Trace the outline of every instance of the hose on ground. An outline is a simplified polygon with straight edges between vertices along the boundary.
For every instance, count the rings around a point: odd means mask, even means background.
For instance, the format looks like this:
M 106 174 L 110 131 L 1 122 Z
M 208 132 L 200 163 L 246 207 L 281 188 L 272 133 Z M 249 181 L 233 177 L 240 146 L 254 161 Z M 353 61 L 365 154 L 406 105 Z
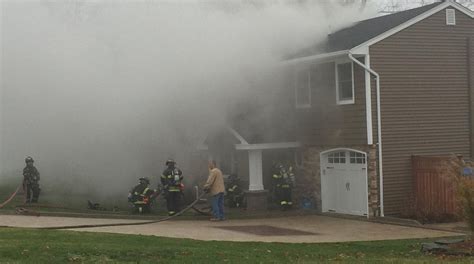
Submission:
M 0 204 L 0 209 L 7 205 L 18 193 L 20 189 L 21 189 L 23 185 L 21 183 L 17 188 L 4 202 Z
M 133 222 L 129 223 L 125 223 L 103 224 L 98 224 L 76 225 L 65 226 L 47 227 L 42 227 L 38 229 L 52 229 L 56 230 L 63 229 L 73 229 L 88 228 L 105 227 L 124 226 L 143 225 L 157 223 L 169 220 L 181 215 L 185 212 L 193 208 L 193 210 L 195 206 L 200 200 L 202 198 L 207 194 L 205 193 L 201 193 L 203 194 L 198 195 L 196 200 L 180 211 L 175 214 L 174 215 L 165 217 L 160 219 L 149 221 Z

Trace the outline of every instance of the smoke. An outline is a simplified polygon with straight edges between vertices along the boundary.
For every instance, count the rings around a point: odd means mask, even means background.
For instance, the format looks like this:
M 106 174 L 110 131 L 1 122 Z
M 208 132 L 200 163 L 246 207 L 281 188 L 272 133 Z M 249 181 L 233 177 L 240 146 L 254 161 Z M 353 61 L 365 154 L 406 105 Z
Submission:
M 366 16 L 354 8 L 344 8 L 322 1 L 307 2 L 265 1 L 214 1 L 210 2 L 190 1 L 179 2 L 175 1 L 12 1 L 1 2 L 1 164 L 0 185 L 9 178 L 21 179 L 24 156 L 32 155 L 42 175 L 42 187 L 51 192 L 64 191 L 80 193 L 92 192 L 105 194 L 118 193 L 123 194 L 138 177 L 149 176 L 155 181 L 163 169 L 164 159 L 173 158 L 182 164 L 196 148 L 202 136 L 226 126 L 228 113 L 250 98 L 256 98 L 264 107 L 275 88 L 270 80 L 277 78 L 276 67 L 283 57 L 322 39 L 330 31 Z

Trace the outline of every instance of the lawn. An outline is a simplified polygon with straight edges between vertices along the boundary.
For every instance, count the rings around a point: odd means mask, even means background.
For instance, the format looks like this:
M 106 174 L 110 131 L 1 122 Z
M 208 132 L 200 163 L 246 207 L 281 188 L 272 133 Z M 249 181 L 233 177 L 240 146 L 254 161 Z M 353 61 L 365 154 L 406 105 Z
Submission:
M 420 253 L 420 243 L 427 240 L 400 240 L 369 242 L 310 244 L 265 243 L 239 242 L 208 242 L 183 239 L 177 239 L 148 236 L 49 230 L 44 230 L 9 228 L 0 228 L 0 263 L 103 263 L 107 262 L 116 263 L 253 263 L 317 263 L 334 261 L 349 263 L 426 263 L 451 261 L 462 263 L 472 263 L 474 258 L 443 258 L 432 256 L 426 256 Z

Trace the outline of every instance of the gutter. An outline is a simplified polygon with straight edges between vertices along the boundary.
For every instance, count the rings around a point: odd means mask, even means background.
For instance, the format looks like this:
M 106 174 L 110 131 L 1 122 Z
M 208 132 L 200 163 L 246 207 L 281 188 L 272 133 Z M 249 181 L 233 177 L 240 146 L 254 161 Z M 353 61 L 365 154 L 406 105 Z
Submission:
M 349 54 L 349 50 L 341 50 L 343 51 L 339 51 L 333 52 L 320 54 L 309 56 L 291 59 L 285 61 L 281 63 L 282 66 L 291 65 L 301 63 L 310 62 L 316 60 L 330 60 L 336 57 Z
M 376 89 L 377 111 L 377 130 L 378 141 L 377 146 L 378 144 L 379 172 L 380 196 L 380 216 L 384 218 L 384 201 L 383 194 L 384 196 L 383 179 L 383 173 L 382 150 L 382 144 L 381 123 L 381 119 L 380 96 L 380 78 L 379 74 L 353 57 L 352 53 L 350 51 L 347 56 L 354 62 L 366 70 L 366 71 L 375 76 L 376 80 Z

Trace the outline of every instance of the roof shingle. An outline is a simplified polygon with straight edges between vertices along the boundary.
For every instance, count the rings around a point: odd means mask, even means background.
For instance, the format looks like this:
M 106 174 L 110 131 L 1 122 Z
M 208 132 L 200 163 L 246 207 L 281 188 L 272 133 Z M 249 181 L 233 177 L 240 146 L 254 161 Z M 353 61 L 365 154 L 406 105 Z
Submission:
M 357 46 L 371 39 L 420 15 L 443 3 L 441 2 L 437 2 L 432 4 L 387 15 L 361 21 L 328 35 L 326 41 L 312 46 L 297 53 L 289 57 L 293 58 L 304 57 L 321 53 L 326 53 L 344 50 L 348 50 Z

